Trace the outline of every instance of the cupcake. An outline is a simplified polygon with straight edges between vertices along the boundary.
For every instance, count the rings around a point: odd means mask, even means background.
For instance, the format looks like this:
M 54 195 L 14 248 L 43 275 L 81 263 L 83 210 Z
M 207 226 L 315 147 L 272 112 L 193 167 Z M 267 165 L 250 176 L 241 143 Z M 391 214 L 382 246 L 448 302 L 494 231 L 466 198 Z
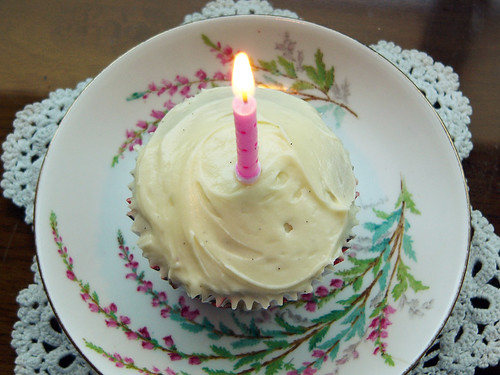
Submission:
M 338 138 L 328 129 L 315 109 L 303 100 L 275 90 L 257 89 L 255 95 L 258 105 L 259 158 L 262 169 L 259 178 L 253 184 L 244 184 L 236 177 L 235 168 L 237 158 L 232 103 L 233 96 L 230 86 L 203 91 L 172 109 L 164 118 L 147 144 L 139 149 L 136 166 L 132 174 L 130 209 L 134 219 L 132 230 L 139 235 L 137 243 L 152 267 L 175 287 L 182 287 L 190 297 L 221 306 L 229 305 L 233 308 L 254 309 L 283 304 L 283 300 L 297 300 L 298 294 L 312 291 L 312 282 L 340 257 L 353 228 L 357 209 L 355 205 L 356 181 L 348 154 Z

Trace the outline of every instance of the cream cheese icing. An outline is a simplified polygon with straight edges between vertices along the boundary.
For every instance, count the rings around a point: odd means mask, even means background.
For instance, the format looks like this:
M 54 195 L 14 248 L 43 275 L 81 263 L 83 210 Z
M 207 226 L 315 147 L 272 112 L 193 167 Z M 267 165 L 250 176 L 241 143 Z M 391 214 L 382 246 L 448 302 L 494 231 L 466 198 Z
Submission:
M 241 301 L 248 310 L 256 303 L 265 308 L 271 303 L 281 304 L 284 296 L 289 299 L 297 299 L 297 293 L 312 291 L 311 282 L 341 254 L 341 250 L 355 223 L 356 208 L 354 204 L 356 183 L 349 156 L 338 138 L 327 128 L 314 108 L 302 100 L 275 90 L 256 89 L 259 142 L 259 155 L 262 171 L 257 181 L 250 185 L 242 184 L 235 175 L 236 147 L 231 87 L 206 90 L 173 108 L 164 118 L 148 143 L 139 151 L 131 189 L 133 193 L 130 205 L 135 219 L 131 230 L 139 234 L 138 244 L 152 267 L 159 268 L 162 277 L 169 279 L 174 286 L 182 285 L 191 297 L 200 296 L 202 300 L 217 299 L 217 305 L 229 300 L 234 309 Z

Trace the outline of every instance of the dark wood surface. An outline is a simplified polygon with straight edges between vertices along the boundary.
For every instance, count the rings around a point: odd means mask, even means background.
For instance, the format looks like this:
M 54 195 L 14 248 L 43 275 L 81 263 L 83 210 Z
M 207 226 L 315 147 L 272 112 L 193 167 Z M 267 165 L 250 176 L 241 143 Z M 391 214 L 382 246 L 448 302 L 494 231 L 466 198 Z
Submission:
M 470 189 L 471 207 L 481 211 L 496 228 L 500 228 L 500 72 L 500 5 L 498 1 L 479 0 L 421 1 L 348 0 L 344 1 L 321 0 L 275 0 L 270 3 L 276 8 L 293 10 L 304 19 L 334 29 L 352 37 L 365 44 L 371 44 L 381 40 L 392 41 L 403 48 L 425 51 L 436 60 L 451 66 L 460 77 L 461 90 L 470 100 L 473 110 L 470 127 L 473 137 L 474 150 L 463 165 Z M 206 2 L 198 0 L 171 1 L 53 1 L 24 1 L 5 0 L 0 2 L 0 141 L 12 132 L 15 113 L 26 105 L 46 98 L 49 92 L 59 88 L 74 88 L 77 83 L 88 77 L 93 77 L 120 55 L 147 38 L 180 24 L 185 15 L 201 10 Z M 19 291 L 29 285 L 34 278 L 30 268 L 35 251 L 32 228 L 24 223 L 24 211 L 5 198 L 0 199 L 0 374 L 13 373 L 15 353 L 10 346 L 12 327 L 15 322 L 18 307 L 15 300 Z M 500 366 L 476 370 L 476 374 L 500 374 Z

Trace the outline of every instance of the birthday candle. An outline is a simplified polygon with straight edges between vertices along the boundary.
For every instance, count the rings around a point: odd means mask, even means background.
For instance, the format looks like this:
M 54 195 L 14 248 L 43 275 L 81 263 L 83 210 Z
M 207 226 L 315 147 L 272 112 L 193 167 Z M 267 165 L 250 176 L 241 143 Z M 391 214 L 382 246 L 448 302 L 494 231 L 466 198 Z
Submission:
M 234 97 L 232 104 L 236 134 L 237 156 L 236 175 L 241 182 L 248 184 L 255 182 L 259 177 L 261 169 L 258 159 L 258 135 L 256 111 L 257 107 L 256 99 L 254 98 L 255 86 L 254 80 L 248 57 L 245 53 L 239 53 L 235 56 L 232 78 L 232 86 Z

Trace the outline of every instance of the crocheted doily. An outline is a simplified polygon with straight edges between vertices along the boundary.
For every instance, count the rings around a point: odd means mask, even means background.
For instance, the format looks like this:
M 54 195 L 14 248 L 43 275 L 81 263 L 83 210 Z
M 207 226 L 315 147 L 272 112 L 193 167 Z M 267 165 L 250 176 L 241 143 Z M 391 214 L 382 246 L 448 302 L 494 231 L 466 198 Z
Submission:
M 485 367 L 497 364 L 500 358 L 500 272 L 498 268 L 500 261 L 500 238 L 494 233 L 494 229 L 479 211 L 472 211 L 473 234 L 470 259 L 463 287 L 455 307 L 446 325 L 424 357 L 410 373 L 415 374 L 473 374 L 476 367 Z M 42 161 L 56 128 L 69 107 L 88 83 L 89 79 L 78 84 L 75 89 L 60 89 L 50 94 L 48 99 L 27 106 L 16 115 L 13 133 L 9 135 L 4 143 L 2 159 L 5 171 L 0 185 L 4 191 L 4 196 L 11 199 L 17 205 L 25 208 L 25 222 L 31 224 L 33 220 L 33 208 L 36 184 Z M 77 352 L 61 330 L 51 309 L 42 285 L 36 262 L 31 266 L 34 273 L 34 283 L 20 293 L 17 300 L 20 305 L 18 313 L 20 320 L 14 325 L 12 345 L 17 351 L 15 374 L 22 375 L 96 374 Z M 400 68 L 424 93 L 440 115 L 452 138 L 461 159 L 467 158 L 472 148 L 471 137 L 468 127 L 472 111 L 467 98 L 460 93 L 458 75 L 450 68 L 434 60 L 425 53 L 413 50 L 404 50 L 392 43 L 382 41 L 370 47 Z M 273 9 L 267 1 L 253 0 L 220 0 L 209 2 L 202 11 L 185 17 L 186 22 L 232 14 L 271 14 L 299 18 L 295 13 L 285 10 Z

